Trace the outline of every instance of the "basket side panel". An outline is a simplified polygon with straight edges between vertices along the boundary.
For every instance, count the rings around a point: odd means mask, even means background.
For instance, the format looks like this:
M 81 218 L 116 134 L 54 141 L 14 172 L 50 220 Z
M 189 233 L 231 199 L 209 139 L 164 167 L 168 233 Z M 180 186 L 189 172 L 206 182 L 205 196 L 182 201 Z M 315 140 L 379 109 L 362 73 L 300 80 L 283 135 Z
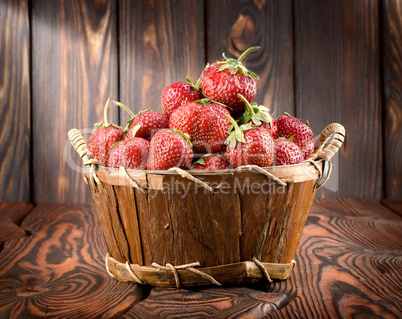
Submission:
M 180 265 L 198 261 L 203 267 L 231 263 L 240 261 L 239 235 L 241 230 L 240 217 L 240 203 L 236 194 L 224 194 L 218 193 L 212 194 L 206 191 L 198 189 L 198 191 L 191 190 L 183 191 L 176 190 L 171 192 L 150 190 L 147 195 L 142 195 L 142 200 L 137 200 L 139 221 L 145 266 L 150 265 L 154 262 L 164 265 L 168 263 L 175 265 Z
M 113 231 L 111 227 L 112 223 L 109 213 L 109 209 L 107 204 L 105 200 L 106 195 L 104 189 L 98 183 L 98 186 L 88 183 L 95 206 L 95 208 L 104 239 L 109 253 L 111 255 L 117 260 L 122 261 L 123 259 L 119 247 L 118 243 L 116 239 Z
M 119 215 L 120 210 L 114 189 L 115 188 L 111 185 L 104 184 L 99 187 L 104 189 L 105 196 L 104 200 L 106 201 L 111 223 L 110 226 L 111 227 L 115 237 L 118 244 L 119 251 L 122 258 L 119 262 L 125 262 L 130 260 L 129 248 L 127 240 L 122 223 L 120 217 L 120 213 Z
M 260 261 L 263 257 L 265 246 L 268 245 L 274 249 L 276 248 L 278 232 L 278 226 L 282 225 L 283 213 L 285 205 L 286 195 L 288 187 L 281 186 L 275 182 L 270 181 L 264 183 L 262 188 L 258 190 L 251 187 L 239 193 L 241 199 L 242 221 L 242 229 L 241 256 L 242 260 L 251 260 L 254 255 Z M 269 259 L 262 259 L 266 262 L 276 262 L 270 255 Z
M 143 261 L 141 241 L 139 226 L 138 222 L 137 209 L 136 199 L 133 187 L 115 186 L 114 185 L 114 189 L 118 203 L 120 217 L 129 248 L 130 263 L 135 264 L 143 265 Z
M 170 203 L 169 212 L 172 222 L 172 228 L 174 232 L 174 263 L 179 264 L 188 263 L 198 261 L 202 267 L 233 263 L 240 261 L 240 252 L 239 239 L 241 231 L 241 215 L 239 198 L 235 192 L 217 192 L 213 194 L 204 189 L 196 191 L 188 191 L 184 197 L 177 193 L 172 193 L 170 197 Z
M 279 263 L 288 263 L 293 259 L 298 247 L 301 236 L 312 204 L 316 193 L 316 185 L 314 181 L 310 181 L 308 182 L 295 184 L 295 189 L 294 191 L 297 197 L 293 202 L 295 204 L 290 210 L 288 214 L 288 220 L 286 226 L 287 231 L 286 232 L 283 240 L 282 251 L 279 259 Z
M 144 265 L 150 265 L 154 262 L 164 264 L 173 260 L 173 235 L 170 217 L 168 211 L 168 197 L 167 192 L 151 190 L 148 191 L 148 193 L 144 193 L 138 190 L 135 190 L 138 217 L 143 255 L 143 261 Z
M 268 236 L 262 251 L 261 260 L 265 262 L 280 263 L 289 263 L 294 257 L 301 234 L 304 228 L 304 224 L 308 215 L 315 192 L 315 181 L 310 181 L 301 183 L 289 183 L 286 187 L 286 191 L 281 198 L 279 203 L 279 198 L 271 197 L 268 209 L 270 210 L 270 219 L 268 223 Z

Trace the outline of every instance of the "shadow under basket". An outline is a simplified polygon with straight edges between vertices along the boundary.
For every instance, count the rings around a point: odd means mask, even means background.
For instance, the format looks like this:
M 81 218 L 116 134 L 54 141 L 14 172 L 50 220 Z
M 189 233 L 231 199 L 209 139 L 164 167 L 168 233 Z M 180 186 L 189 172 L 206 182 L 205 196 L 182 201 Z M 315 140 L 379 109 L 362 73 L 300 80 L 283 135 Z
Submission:
M 335 123 L 327 126 L 317 140 L 315 152 L 310 159 L 300 164 L 265 168 L 249 165 L 234 169 L 211 171 L 183 170 L 176 168 L 160 171 L 105 168 L 91 157 L 81 133 L 76 129 L 71 129 L 68 135 L 72 144 L 83 160 L 84 167 L 83 176 L 90 189 L 95 205 L 98 218 L 108 251 L 105 257 L 105 268 L 110 275 L 121 281 L 164 287 L 183 287 L 226 284 L 241 284 L 273 279 L 284 280 L 290 277 L 295 264 L 293 260 L 305 223 L 317 189 L 325 183 L 331 172 L 331 158 L 338 150 L 344 141 L 345 131 L 342 125 Z

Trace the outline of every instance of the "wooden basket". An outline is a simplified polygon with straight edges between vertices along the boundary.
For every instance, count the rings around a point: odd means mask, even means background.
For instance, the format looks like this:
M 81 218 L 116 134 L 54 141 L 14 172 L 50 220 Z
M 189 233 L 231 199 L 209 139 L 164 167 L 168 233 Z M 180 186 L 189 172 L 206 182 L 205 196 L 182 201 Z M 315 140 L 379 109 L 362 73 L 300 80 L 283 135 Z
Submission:
M 330 158 L 340 149 L 346 133 L 342 125 L 334 123 L 326 127 L 319 137 L 314 154 L 309 160 L 296 165 L 262 168 L 251 165 L 223 171 L 203 171 L 174 169 L 158 171 L 115 169 L 104 167 L 91 157 L 83 138 L 78 130 L 72 129 L 68 134 L 72 144 L 81 157 L 86 168 L 83 176 L 90 189 L 108 251 L 105 261 L 106 269 L 110 275 L 120 280 L 155 286 L 176 287 L 231 283 L 237 284 L 276 279 L 283 280 L 289 278 L 294 266 L 293 259 L 311 206 L 317 189 L 329 178 L 331 167 Z

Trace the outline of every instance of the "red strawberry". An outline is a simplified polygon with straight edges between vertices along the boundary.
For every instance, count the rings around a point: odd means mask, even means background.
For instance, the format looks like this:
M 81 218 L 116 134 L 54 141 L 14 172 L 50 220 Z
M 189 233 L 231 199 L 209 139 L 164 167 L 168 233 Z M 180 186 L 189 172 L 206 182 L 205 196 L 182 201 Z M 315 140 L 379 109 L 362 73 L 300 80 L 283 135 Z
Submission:
M 282 116 L 277 119 L 278 131 L 278 137 L 282 137 L 286 139 L 293 137 L 293 142 L 300 147 L 303 155 L 303 160 L 308 159 L 312 154 L 314 150 L 315 139 L 313 132 L 309 126 L 302 122 L 298 119 L 287 114 Z
M 194 151 L 198 153 L 217 153 L 221 148 L 229 134 L 229 129 L 231 125 L 231 121 L 227 117 L 231 117 L 229 111 L 222 105 L 215 103 L 210 103 L 202 107 L 200 114 L 195 126 L 195 129 L 192 136 Z
M 191 102 L 181 106 L 172 113 L 169 122 L 169 127 L 173 129 L 179 130 L 189 135 L 195 152 L 200 153 L 215 153 L 219 151 L 228 135 L 228 130 L 231 124 L 231 122 L 224 116 L 230 116 L 229 111 L 223 106 L 216 103 L 212 103 L 207 99 L 206 99 L 195 102 Z
M 189 102 L 180 106 L 174 110 L 169 119 L 169 128 L 180 131 L 189 135 L 191 140 L 194 133 L 196 124 L 199 119 L 199 116 L 201 112 L 202 104 L 195 102 Z
M 250 104 L 241 94 L 237 95 L 243 100 L 246 105 L 246 109 L 240 117 L 239 120 L 239 124 L 245 124 L 249 123 L 254 126 L 259 126 L 265 128 L 269 130 L 271 135 L 274 139 L 277 137 L 277 126 L 276 122 L 273 117 L 269 112 L 269 109 L 262 105 L 259 105 L 255 103 Z
M 110 151 L 108 162 L 108 166 L 111 167 L 118 168 L 122 166 L 126 168 L 143 170 L 146 169 L 147 165 L 149 146 L 150 145 L 149 141 L 139 137 L 135 137 L 117 143 Z
M 130 139 L 134 137 L 141 137 L 149 141 L 153 135 L 158 130 L 162 128 L 168 128 L 169 124 L 169 120 L 168 117 L 161 113 L 149 110 L 142 111 L 127 122 L 126 133 L 124 138 L 125 140 Z
M 187 82 L 176 82 L 169 85 L 163 90 L 161 98 L 162 109 L 164 114 L 169 117 L 175 109 L 184 104 L 190 102 L 198 100 L 203 98 L 202 92 L 201 92 L 199 87 L 198 80 L 194 85 L 187 77 L 186 79 Z
M 275 144 L 275 156 L 274 165 L 279 166 L 284 165 L 297 164 L 303 162 L 303 157 L 302 152 L 298 146 L 292 141 L 281 138 L 274 140 Z
M 236 122 L 233 122 L 234 131 L 231 132 L 228 138 L 228 145 L 226 151 L 226 156 L 230 164 L 231 164 L 235 167 L 246 165 L 255 165 L 263 167 L 271 166 L 273 162 L 275 146 L 274 141 L 268 129 L 258 127 L 254 128 L 249 124 L 244 124 L 239 127 Z
M 254 73 L 245 68 L 241 62 L 247 54 L 260 48 L 258 47 L 251 47 L 241 54 L 241 56 L 237 59 L 227 58 L 223 52 L 223 60 L 216 61 L 209 66 L 203 71 L 200 78 L 202 91 L 207 98 L 227 105 L 231 113 L 235 114 L 245 109 L 247 107 L 242 100 L 238 97 L 238 93 L 244 96 L 249 102 L 253 101 L 256 95 L 256 80 L 259 77 Z
M 188 137 L 183 132 L 167 129 L 160 129 L 153 137 L 150 143 L 149 154 L 147 165 L 147 168 L 151 170 L 163 170 L 175 167 L 186 169 L 190 168 L 193 157 L 193 153 L 191 148 L 191 144 Z
M 224 155 L 212 154 L 207 154 L 194 163 L 193 169 L 196 170 L 221 170 L 229 168 L 230 165 Z
M 277 136 L 278 129 L 277 124 L 275 120 L 271 114 L 269 114 L 269 116 L 271 120 L 270 122 L 263 122 L 261 125 L 262 128 L 265 128 L 269 130 L 272 137 L 275 139 Z
M 111 147 L 117 142 L 121 141 L 123 137 L 123 130 L 121 127 L 108 123 L 107 118 L 107 110 L 110 103 L 111 99 L 109 98 L 106 103 L 104 110 L 104 122 L 95 124 L 94 129 L 89 138 L 88 143 L 88 148 L 92 153 L 95 159 L 96 159 L 103 165 L 107 165 L 107 160 Z

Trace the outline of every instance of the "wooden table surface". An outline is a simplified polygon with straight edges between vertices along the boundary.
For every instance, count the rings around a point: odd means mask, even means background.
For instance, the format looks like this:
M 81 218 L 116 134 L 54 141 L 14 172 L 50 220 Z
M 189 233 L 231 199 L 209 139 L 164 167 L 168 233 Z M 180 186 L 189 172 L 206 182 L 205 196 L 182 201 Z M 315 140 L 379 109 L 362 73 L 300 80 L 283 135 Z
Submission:
M 213 287 L 193 289 L 172 289 L 152 288 L 121 282 L 109 277 L 105 270 L 104 263 L 106 248 L 92 208 L 87 206 L 59 204 L 0 203 L 0 318 L 209 318 L 261 318 L 265 316 L 271 318 L 402 318 L 402 202 L 339 198 L 335 199 L 316 200 L 311 210 L 295 259 L 297 264 L 291 278 L 286 281 L 259 284 L 251 286 Z

